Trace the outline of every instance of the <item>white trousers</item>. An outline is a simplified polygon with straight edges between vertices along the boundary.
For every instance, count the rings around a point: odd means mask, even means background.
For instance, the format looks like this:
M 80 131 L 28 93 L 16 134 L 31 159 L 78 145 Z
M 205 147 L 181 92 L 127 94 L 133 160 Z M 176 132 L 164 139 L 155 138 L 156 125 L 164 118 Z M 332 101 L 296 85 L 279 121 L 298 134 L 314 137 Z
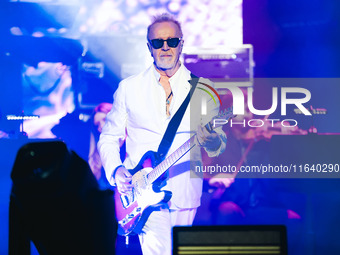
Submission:
M 159 208 L 161 209 L 152 212 L 149 217 L 143 228 L 141 233 L 139 234 L 139 238 L 143 254 L 144 255 L 172 255 L 172 226 L 188 226 L 192 225 L 197 209 L 198 208 L 190 209 L 186 209 L 170 210 L 167 208 Z

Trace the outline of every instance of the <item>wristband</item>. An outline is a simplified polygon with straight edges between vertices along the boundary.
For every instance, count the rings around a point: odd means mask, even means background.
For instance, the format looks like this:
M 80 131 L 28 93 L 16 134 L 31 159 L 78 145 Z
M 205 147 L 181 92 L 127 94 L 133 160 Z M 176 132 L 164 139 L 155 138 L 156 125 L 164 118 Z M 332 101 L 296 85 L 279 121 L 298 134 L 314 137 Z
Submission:
M 198 136 L 196 136 L 197 141 L 200 147 L 204 147 L 203 146 L 200 142 L 198 138 Z
M 124 167 L 124 165 L 120 165 L 116 167 L 113 172 L 112 177 L 114 179 L 115 179 L 115 175 L 117 170 L 119 169 L 117 168 Z

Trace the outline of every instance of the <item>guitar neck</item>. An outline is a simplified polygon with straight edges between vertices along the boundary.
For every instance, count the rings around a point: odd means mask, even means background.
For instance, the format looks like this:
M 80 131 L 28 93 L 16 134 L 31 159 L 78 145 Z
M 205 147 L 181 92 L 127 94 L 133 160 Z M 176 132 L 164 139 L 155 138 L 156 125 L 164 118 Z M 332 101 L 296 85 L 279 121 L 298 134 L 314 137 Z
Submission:
M 149 186 L 151 184 L 164 173 L 181 158 L 190 150 L 196 145 L 195 140 L 196 134 L 195 134 L 181 146 L 169 156 L 158 165 L 147 175 L 147 179 L 146 181 Z M 214 125 L 217 123 L 214 123 L 214 119 L 205 125 L 206 130 L 211 133 L 215 128 L 223 125 L 227 123 L 232 116 L 232 108 L 231 108 L 222 113 L 215 117 L 219 117 L 221 121 L 222 119 L 222 124 L 218 125 Z
M 190 150 L 195 146 L 194 139 L 195 141 L 196 134 L 189 139 L 181 146 L 164 160 L 151 171 L 147 176 L 147 184 L 151 184 L 164 173 L 174 164 L 181 158 Z

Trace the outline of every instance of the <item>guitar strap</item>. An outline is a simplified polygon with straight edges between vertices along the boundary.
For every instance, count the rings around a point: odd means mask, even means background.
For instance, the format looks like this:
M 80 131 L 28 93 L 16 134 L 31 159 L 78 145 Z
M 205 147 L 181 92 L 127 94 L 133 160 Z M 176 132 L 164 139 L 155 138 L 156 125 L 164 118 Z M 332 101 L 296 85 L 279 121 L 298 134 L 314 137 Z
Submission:
M 186 110 L 190 100 L 198 82 L 199 79 L 200 78 L 191 73 L 191 80 L 189 81 L 191 85 L 191 88 L 187 96 L 180 107 L 170 121 L 163 137 L 158 149 L 157 153 L 159 157 L 159 160 L 162 161 L 165 157 L 173 141 L 178 128 L 181 121 Z

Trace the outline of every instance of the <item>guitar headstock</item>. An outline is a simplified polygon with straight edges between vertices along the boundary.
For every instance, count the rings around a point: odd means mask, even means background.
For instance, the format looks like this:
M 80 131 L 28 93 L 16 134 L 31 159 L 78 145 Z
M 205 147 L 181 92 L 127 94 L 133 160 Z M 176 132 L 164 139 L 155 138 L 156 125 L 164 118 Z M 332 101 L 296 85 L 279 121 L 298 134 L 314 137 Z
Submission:
M 235 117 L 237 116 L 233 114 L 233 107 L 229 107 L 231 108 L 226 109 L 223 111 L 222 111 L 211 120 L 206 126 L 207 130 L 210 132 L 214 129 L 224 125 L 228 123 L 230 119 Z

